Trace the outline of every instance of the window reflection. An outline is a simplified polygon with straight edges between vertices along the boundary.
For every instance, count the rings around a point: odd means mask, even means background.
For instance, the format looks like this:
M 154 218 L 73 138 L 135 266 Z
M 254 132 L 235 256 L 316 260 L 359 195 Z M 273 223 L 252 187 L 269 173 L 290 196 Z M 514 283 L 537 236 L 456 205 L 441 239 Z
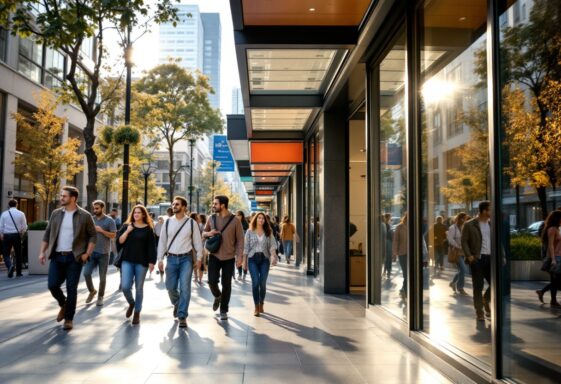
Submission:
M 489 158 L 487 109 L 486 26 L 487 2 L 482 0 L 470 1 L 467 9 L 454 0 L 426 1 L 421 14 L 421 81 L 420 85 L 422 136 L 421 150 L 422 170 L 422 245 L 426 252 L 423 257 L 423 328 L 433 340 L 445 344 L 457 353 L 470 355 L 490 365 L 491 359 L 490 296 L 482 294 L 489 288 L 490 257 L 479 254 L 490 253 L 490 247 L 469 251 L 476 254 L 471 266 L 467 266 L 463 253 L 462 234 L 466 237 L 468 228 L 490 228 L 484 216 L 468 224 L 470 219 L 477 217 L 479 204 L 489 198 Z
M 540 271 L 543 253 L 541 236 L 546 219 L 560 206 L 561 156 L 559 144 L 561 140 L 561 31 L 561 3 L 557 0 L 507 1 L 501 11 L 498 22 L 500 26 L 501 110 L 502 160 L 503 182 L 501 186 L 502 242 L 506 255 L 503 329 L 504 361 L 504 376 L 519 382 L 558 383 L 561 372 L 561 335 L 558 330 L 561 313 L 555 293 L 556 278 L 548 285 L 550 278 L 559 276 Z M 546 232 L 555 244 L 555 233 L 559 231 L 557 222 Z
M 381 233 L 378 254 L 381 259 L 382 270 L 381 297 L 381 303 L 396 315 L 406 319 L 407 310 L 407 243 L 407 191 L 406 187 L 407 177 L 406 159 L 407 155 L 405 124 L 406 111 L 405 96 L 406 53 L 405 30 L 398 35 L 395 43 L 379 65 L 380 111 L 379 123 L 380 129 L 380 204 L 381 211 L 379 215 Z

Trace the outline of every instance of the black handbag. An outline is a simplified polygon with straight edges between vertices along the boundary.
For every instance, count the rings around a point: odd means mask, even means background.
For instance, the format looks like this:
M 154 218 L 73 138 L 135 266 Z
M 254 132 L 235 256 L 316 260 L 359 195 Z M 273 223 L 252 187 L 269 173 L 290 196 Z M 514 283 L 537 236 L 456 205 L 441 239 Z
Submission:
M 205 247 L 210 254 L 213 254 L 217 252 L 220 248 L 222 241 L 222 233 L 227 227 L 233 219 L 236 216 L 232 215 L 226 224 L 221 231 L 217 234 L 208 238 L 207 239 L 205 243 Z M 216 215 L 213 215 L 212 218 L 214 229 L 216 229 Z
M 543 260 L 541 270 L 547 272 L 549 272 L 551 268 L 552 260 L 551 258 L 546 256 Z
M 550 273 L 557 275 L 561 275 L 561 263 L 557 262 L 554 266 L 550 261 L 551 266 L 550 267 Z M 550 259 L 551 261 L 551 258 Z

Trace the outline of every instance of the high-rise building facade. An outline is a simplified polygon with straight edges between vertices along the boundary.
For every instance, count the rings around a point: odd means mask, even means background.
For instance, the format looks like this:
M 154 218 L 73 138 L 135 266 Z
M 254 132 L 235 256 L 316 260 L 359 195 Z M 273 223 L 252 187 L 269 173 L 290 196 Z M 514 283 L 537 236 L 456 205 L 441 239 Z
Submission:
M 232 89 L 232 102 L 231 113 L 234 114 L 244 114 L 244 111 L 243 100 L 241 92 L 241 88 L 237 87 L 236 87 Z
M 210 103 L 213 108 L 220 108 L 220 73 L 221 51 L 221 32 L 220 15 L 217 13 L 202 13 L 201 16 L 204 33 L 203 58 L 203 73 L 209 77 L 214 93 L 209 95 L 209 99 Z
M 201 18 L 201 14 L 197 5 L 177 4 L 179 21 L 175 27 L 172 23 L 165 23 L 160 25 L 159 36 L 159 64 L 167 63 L 170 58 L 177 58 L 181 59 L 179 65 L 190 70 L 203 69 L 203 26 Z

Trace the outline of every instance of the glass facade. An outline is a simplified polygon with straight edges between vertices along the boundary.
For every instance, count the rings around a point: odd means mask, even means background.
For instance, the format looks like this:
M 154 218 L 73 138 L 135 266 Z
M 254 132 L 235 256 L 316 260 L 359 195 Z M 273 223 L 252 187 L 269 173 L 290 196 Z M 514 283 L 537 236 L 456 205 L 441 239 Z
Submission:
M 472 274 L 472 267 L 467 265 L 462 248 L 462 231 L 465 222 L 478 215 L 478 204 L 490 197 L 489 151 L 487 87 L 486 34 L 486 2 L 474 2 L 469 19 L 453 0 L 426 1 L 419 14 L 420 60 L 419 93 L 421 134 L 421 188 L 420 195 L 422 206 L 421 238 L 428 252 L 423 262 L 423 330 L 435 341 L 444 344 L 458 353 L 476 358 L 487 365 L 491 365 L 491 331 L 489 317 L 485 321 L 485 311 L 479 302 L 481 294 L 489 287 L 488 275 L 482 278 L 477 270 Z M 488 262 L 484 267 L 485 274 L 491 271 Z
M 0 28 L 0 61 L 6 61 L 7 46 L 8 40 L 8 31 L 1 27 Z
M 384 44 L 374 38 L 368 68 L 369 181 L 372 188 L 370 206 L 369 303 L 409 329 L 421 343 L 444 352 L 452 361 L 464 361 L 466 367 L 477 366 L 484 380 L 501 379 L 522 383 L 558 383 L 561 372 L 559 321 L 561 310 L 557 299 L 558 275 L 540 271 L 543 255 L 548 254 L 547 239 L 556 244 L 561 223 L 554 221 L 561 202 L 561 150 L 561 28 L 561 2 L 554 0 L 483 1 L 421 0 L 414 4 L 402 3 L 412 17 L 405 19 L 399 11 L 389 14 L 387 23 L 394 31 Z M 474 236 L 470 229 L 479 228 L 481 240 L 476 252 L 471 246 Z

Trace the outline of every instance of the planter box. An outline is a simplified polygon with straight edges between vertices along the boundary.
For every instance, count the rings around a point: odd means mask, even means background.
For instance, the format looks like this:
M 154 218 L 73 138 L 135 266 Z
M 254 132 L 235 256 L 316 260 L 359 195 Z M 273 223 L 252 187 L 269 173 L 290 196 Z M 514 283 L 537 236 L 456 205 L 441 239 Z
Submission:
M 549 280 L 549 274 L 541 270 L 542 262 L 541 260 L 512 260 L 510 264 L 511 274 L 511 280 L 515 281 L 519 280 L 528 281 L 545 281 Z
M 29 274 L 42 275 L 47 275 L 49 267 L 49 260 L 44 264 L 46 265 L 41 265 L 38 258 L 40 252 L 42 240 L 45 232 L 44 230 L 31 230 L 27 232 L 28 238 L 28 266 Z

